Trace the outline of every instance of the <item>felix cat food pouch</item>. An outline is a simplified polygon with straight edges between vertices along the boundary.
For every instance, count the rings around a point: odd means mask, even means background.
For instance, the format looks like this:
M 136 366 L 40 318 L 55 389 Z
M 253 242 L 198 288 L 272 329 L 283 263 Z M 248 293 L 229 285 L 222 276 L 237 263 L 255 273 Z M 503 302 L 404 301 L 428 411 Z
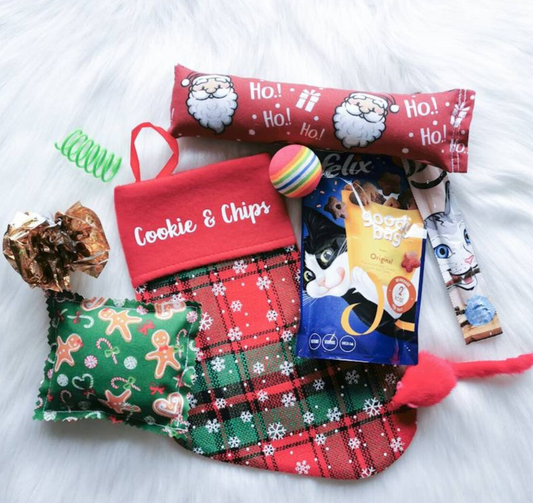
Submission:
M 423 273 L 423 262 L 426 234 L 424 223 L 416 206 L 401 162 L 391 157 L 337 153 L 321 153 L 323 176 L 316 190 L 303 200 L 302 251 L 302 276 L 301 286 L 302 308 L 301 322 L 297 343 L 298 356 L 387 364 L 413 365 L 417 363 L 418 355 L 417 329 Z

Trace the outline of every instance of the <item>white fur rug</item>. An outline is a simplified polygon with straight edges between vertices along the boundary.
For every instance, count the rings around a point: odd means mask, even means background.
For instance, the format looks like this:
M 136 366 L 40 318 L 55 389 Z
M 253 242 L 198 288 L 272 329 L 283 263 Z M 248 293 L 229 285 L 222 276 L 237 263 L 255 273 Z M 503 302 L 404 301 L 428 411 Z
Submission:
M 472 129 L 469 174 L 451 176 L 506 333 L 498 338 L 465 347 L 434 260 L 428 260 L 421 325 L 421 348 L 458 360 L 510 357 L 533 349 L 533 209 L 532 2 L 516 0 L 405 0 L 401 2 L 320 0 L 207 1 L 153 1 L 147 0 L 72 2 L 64 0 L 3 0 L 0 4 L 0 167 L 1 173 L 0 224 L 5 228 L 16 210 L 30 210 L 50 214 L 80 200 L 100 214 L 112 248 L 110 263 L 98 281 L 76 275 L 74 289 L 85 295 L 133 296 L 113 216 L 113 185 L 133 181 L 128 166 L 130 129 L 145 120 L 168 127 L 174 63 L 180 62 L 194 69 L 335 87 L 401 92 L 446 90 L 455 87 L 469 87 L 478 91 Z M 385 473 L 364 482 L 341 483 L 259 471 L 210 461 L 182 450 L 166 438 L 105 422 L 41 423 L 30 420 L 47 350 L 46 339 L 47 319 L 43 294 L 29 289 L 2 258 L 0 310 L 0 502 L 84 502 L 288 501 L 321 502 L 325 501 L 530 502 L 533 459 L 533 372 L 520 377 L 464 382 L 440 405 L 419 412 L 419 432 L 407 454 Z M 104 185 L 65 161 L 52 146 L 77 126 L 125 159 L 121 172 L 112 185 Z M 182 141 L 181 169 L 260 151 L 263 147 L 193 139 Z M 154 174 L 168 154 L 161 142 L 148 134 L 139 141 L 146 172 Z

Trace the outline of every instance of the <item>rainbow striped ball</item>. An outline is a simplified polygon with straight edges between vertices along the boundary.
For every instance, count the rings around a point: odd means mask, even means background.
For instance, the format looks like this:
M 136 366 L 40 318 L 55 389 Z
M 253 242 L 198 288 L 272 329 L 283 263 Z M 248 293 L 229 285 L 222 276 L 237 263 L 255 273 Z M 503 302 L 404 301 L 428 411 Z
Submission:
M 322 172 L 320 161 L 313 151 L 304 146 L 298 145 L 289 145 L 279 150 L 272 158 L 269 169 L 270 179 L 277 191 L 286 196 L 292 198 L 303 197 L 311 193 L 316 187 L 320 180 Z

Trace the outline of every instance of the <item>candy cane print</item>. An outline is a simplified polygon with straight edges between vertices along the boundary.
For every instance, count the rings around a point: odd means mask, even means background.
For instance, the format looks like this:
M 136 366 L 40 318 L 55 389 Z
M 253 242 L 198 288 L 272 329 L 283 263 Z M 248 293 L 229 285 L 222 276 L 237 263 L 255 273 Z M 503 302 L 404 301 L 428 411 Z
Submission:
M 188 331 L 187 330 L 183 328 L 177 333 L 176 338 L 176 344 L 175 349 L 178 354 L 178 357 L 181 358 L 185 349 L 183 345 L 181 344 L 180 343 L 180 338 L 182 337 L 186 338 L 188 333 Z
M 123 382 L 123 388 L 131 390 L 131 388 L 132 388 L 138 391 L 142 390 L 134 384 L 136 380 L 132 377 L 130 377 L 126 380 L 125 378 L 121 377 L 115 377 L 111 379 L 111 385 L 114 389 L 118 389 L 120 387 L 115 384 L 115 382 Z
M 81 376 L 74 376 L 71 380 L 72 386 L 77 389 L 82 391 L 82 394 L 88 398 L 95 395 L 94 390 L 94 379 L 90 374 L 86 373 Z M 89 384 L 88 382 L 89 388 L 85 387 L 85 380 L 88 378 Z
M 94 320 L 91 316 L 79 314 L 81 313 L 78 311 L 75 316 L 71 315 L 67 315 L 67 318 L 72 319 L 75 324 L 79 323 L 81 319 L 83 319 L 87 320 L 85 324 L 81 325 L 84 328 L 91 328 L 94 324 Z
M 56 358 L 52 359 L 48 356 L 46 360 L 49 363 L 53 365 L 55 365 Z M 51 351 L 52 350 L 54 350 L 58 347 L 57 342 L 54 342 L 50 344 Z
M 60 399 L 63 404 L 67 407 L 67 411 L 70 412 L 71 412 L 71 408 L 70 407 L 66 401 L 64 397 L 68 395 L 68 399 L 72 399 L 72 395 L 70 391 L 66 390 L 62 390 L 60 394 Z
M 51 323 L 51 325 L 53 328 L 57 328 L 59 324 L 63 319 L 63 314 L 69 310 L 66 309 L 61 310 L 63 311 L 58 311 L 56 312 L 57 316 L 55 317 Z
M 183 328 L 177 333 L 176 338 L 176 345 L 179 345 L 180 341 L 180 339 L 182 336 L 186 338 L 188 334 L 188 331 L 184 328 Z
M 96 342 L 96 345 L 97 349 L 102 349 L 101 344 L 103 343 L 109 348 L 104 351 L 104 355 L 107 357 L 111 357 L 114 363 L 118 365 L 118 362 L 115 355 L 120 353 L 120 349 L 117 347 L 113 347 L 111 343 L 107 339 L 102 337 L 103 338 L 99 338 Z

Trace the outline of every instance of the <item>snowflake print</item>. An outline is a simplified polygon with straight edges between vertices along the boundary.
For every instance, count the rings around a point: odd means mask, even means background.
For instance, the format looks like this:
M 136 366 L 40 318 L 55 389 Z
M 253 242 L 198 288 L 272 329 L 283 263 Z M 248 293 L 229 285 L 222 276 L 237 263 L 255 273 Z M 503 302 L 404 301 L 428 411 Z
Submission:
M 271 456 L 274 454 L 275 450 L 275 448 L 270 444 L 268 444 L 263 447 L 263 452 L 265 456 Z
M 350 384 L 358 384 L 360 376 L 356 370 L 352 370 L 345 373 L 345 378 L 349 385 Z
M 317 392 L 318 391 L 323 390 L 325 386 L 325 384 L 324 380 L 320 378 L 321 379 L 316 379 L 313 384 L 313 386 Z
M 286 376 L 288 376 L 293 372 L 294 364 L 287 361 L 284 361 L 279 367 L 282 374 Z
M 191 409 L 197 406 L 198 401 L 195 396 L 191 393 L 188 393 L 186 397 L 188 401 L 189 405 L 189 406 Z
M 257 399 L 262 403 L 268 400 L 269 396 L 267 392 L 263 390 L 260 390 L 257 394 Z
M 285 247 L 285 251 L 288 253 L 289 253 L 295 250 L 295 245 L 290 245 L 292 246 Z
M 253 417 L 251 413 L 248 411 L 243 411 L 240 416 L 241 420 L 245 423 L 251 422 Z
M 230 307 L 233 312 L 240 312 L 242 308 L 242 304 L 241 301 L 237 300 L 236 300 L 231 303 Z
M 203 331 L 208 330 L 210 329 L 213 323 L 213 319 L 207 312 L 202 313 L 199 329 Z
M 140 305 L 136 308 L 137 313 L 141 315 L 144 315 L 148 313 L 148 311 L 144 306 Z
M 218 433 L 218 432 L 220 428 L 220 423 L 215 419 L 211 419 L 213 420 L 208 420 L 205 426 L 209 433 L 213 434 L 214 433 Z
M 211 361 L 211 364 L 213 368 L 216 372 L 220 372 L 225 369 L 225 364 L 224 360 L 220 357 L 217 357 Z
M 290 392 L 289 393 L 283 394 L 281 400 L 284 406 L 287 407 L 295 406 L 296 400 L 294 393 Z
M 318 445 L 324 445 L 326 441 L 326 436 L 323 434 L 317 434 L 315 437 L 315 443 Z
M 348 442 L 348 446 L 353 450 L 357 449 L 360 447 L 361 443 L 361 441 L 357 438 L 350 438 Z
M 289 330 L 285 330 L 282 332 L 281 339 L 285 342 L 289 342 L 291 341 L 293 337 L 293 333 Z
M 329 408 L 327 414 L 326 414 L 330 422 L 339 421 L 341 417 L 341 413 L 337 406 L 333 408 L 334 409 Z
M 141 294 L 145 292 L 146 290 L 146 285 L 141 285 L 135 288 L 135 292 L 138 294 Z
M 215 401 L 215 407 L 220 410 L 226 407 L 226 400 L 223 398 L 217 398 Z
M 268 436 L 273 440 L 278 440 L 282 439 L 285 435 L 286 431 L 286 428 L 279 422 L 275 423 L 272 423 L 268 425 L 267 432 Z
M 390 442 L 390 446 L 393 451 L 393 452 L 397 453 L 401 451 L 402 452 L 403 452 L 405 444 L 402 442 L 401 437 L 397 437 Z
M 301 280 L 300 277 L 299 273 L 298 275 L 297 273 L 294 277 L 294 279 L 296 283 L 297 284 L 299 285 Z
M 271 280 L 266 276 L 262 276 L 264 277 L 259 277 L 256 283 L 256 284 L 260 290 L 267 290 L 270 288 Z
M 245 264 L 244 260 L 234 261 L 233 270 L 234 270 L 236 274 L 244 274 L 248 266 L 249 265 Z
M 242 335 L 243 335 L 241 329 L 240 331 L 239 327 L 235 327 L 231 329 L 230 329 L 227 335 L 228 337 L 232 342 L 240 340 Z
M 295 469 L 298 474 L 302 475 L 306 475 L 308 474 L 310 469 L 310 465 L 304 460 L 305 461 L 297 462 L 296 465 Z
M 396 377 L 394 374 L 390 373 L 386 375 L 385 380 L 388 386 L 393 386 L 396 382 Z
M 203 449 L 199 447 L 195 447 L 193 450 L 194 453 L 201 455 L 205 454 L 204 453 Z
M 193 323 L 198 320 L 198 316 L 197 312 L 193 311 L 189 311 L 191 312 L 188 312 L 186 318 L 188 323 Z
M 212 293 L 216 296 L 220 295 L 221 296 L 225 296 L 226 287 L 221 283 L 219 282 L 220 283 L 215 283 L 212 287 Z
M 257 362 L 253 365 L 253 369 L 254 373 L 259 374 L 263 372 L 265 368 L 263 364 L 261 362 Z
M 367 478 L 371 476 L 376 472 L 375 468 L 371 467 L 367 468 L 366 468 L 361 471 L 361 477 L 363 478 Z
M 377 398 L 373 397 L 374 398 L 365 400 L 363 407 L 364 412 L 365 412 L 371 417 L 373 417 L 379 415 L 381 411 L 382 407 L 382 405 Z
M 230 447 L 231 448 L 238 448 L 241 442 L 239 438 L 237 436 L 233 436 L 228 438 L 228 444 Z
M 314 420 L 314 415 L 312 412 L 308 411 L 309 412 L 304 413 L 303 418 L 304 422 L 307 424 L 311 424 Z
M 196 353 L 195 360 L 199 362 L 202 361 L 204 355 L 203 351 L 199 350 L 197 350 Z
M 266 317 L 268 321 L 273 322 L 277 320 L 278 314 L 275 310 L 270 310 L 266 313 Z

